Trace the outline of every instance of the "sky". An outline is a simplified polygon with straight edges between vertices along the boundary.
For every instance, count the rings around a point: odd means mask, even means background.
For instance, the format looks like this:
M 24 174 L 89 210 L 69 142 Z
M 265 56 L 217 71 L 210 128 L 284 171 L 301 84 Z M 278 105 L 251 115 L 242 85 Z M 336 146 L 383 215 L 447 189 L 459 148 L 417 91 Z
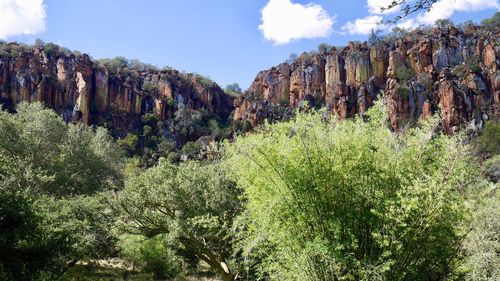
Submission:
M 87 53 L 96 59 L 122 56 L 159 66 L 170 66 L 182 71 L 195 72 L 209 77 L 223 87 L 231 83 L 239 83 L 243 89 L 247 88 L 260 70 L 266 69 L 285 61 L 292 52 L 298 54 L 316 49 L 321 42 L 340 47 L 353 40 L 366 40 L 372 29 L 389 30 L 394 27 L 377 24 L 384 20 L 393 18 L 400 12 L 396 9 L 380 12 L 380 8 L 393 0 L 183 0 L 0 0 L 0 40 L 33 43 L 38 38 L 46 42 L 53 42 L 73 50 Z M 468 20 L 479 22 L 500 10 L 500 0 L 439 0 L 429 13 L 419 13 L 399 22 L 400 27 L 414 28 L 422 24 L 432 24 L 436 19 L 449 18 L 456 24 Z

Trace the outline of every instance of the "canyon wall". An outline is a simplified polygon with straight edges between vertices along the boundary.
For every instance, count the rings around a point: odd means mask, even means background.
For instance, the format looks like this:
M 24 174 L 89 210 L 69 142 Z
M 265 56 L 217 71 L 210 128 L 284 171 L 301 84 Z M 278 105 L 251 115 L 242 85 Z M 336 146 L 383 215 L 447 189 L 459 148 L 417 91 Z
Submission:
M 478 128 L 488 119 L 497 118 L 500 113 L 500 74 L 499 70 L 500 44 L 500 30 L 484 30 L 477 26 L 469 25 L 461 30 L 454 27 L 423 30 L 418 29 L 397 37 L 387 37 L 371 44 L 350 42 L 347 47 L 340 49 L 334 47 L 323 53 L 304 53 L 292 63 L 284 63 L 259 73 L 248 90 L 235 101 L 234 121 L 256 126 L 265 120 L 276 121 L 285 118 L 286 113 L 307 101 L 310 107 L 325 107 L 341 118 L 345 118 L 364 113 L 379 96 L 383 96 L 388 108 L 391 125 L 394 130 L 399 130 L 402 125 L 437 112 L 441 114 L 443 127 L 449 134 L 457 131 L 462 124 Z
M 160 121 L 165 121 L 173 117 L 178 109 L 199 110 L 203 109 L 225 120 L 233 110 L 233 98 L 228 95 L 215 83 L 199 75 L 182 73 L 172 69 L 159 70 L 155 69 L 136 69 L 129 67 L 124 67 L 119 70 L 98 64 L 85 55 L 50 51 L 42 46 L 21 47 L 16 43 L 10 43 L 2 46 L 0 54 L 0 103 L 9 110 L 14 111 L 17 103 L 39 101 L 56 111 L 68 122 L 79 121 L 89 124 L 105 125 L 121 136 L 135 129 L 143 116 L 148 113 L 155 113 Z

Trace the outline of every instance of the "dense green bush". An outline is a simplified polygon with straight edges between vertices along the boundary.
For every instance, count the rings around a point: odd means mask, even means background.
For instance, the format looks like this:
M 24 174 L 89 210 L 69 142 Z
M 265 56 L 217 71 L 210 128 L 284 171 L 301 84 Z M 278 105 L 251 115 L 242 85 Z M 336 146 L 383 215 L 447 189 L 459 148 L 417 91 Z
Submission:
M 401 67 L 395 70 L 394 77 L 400 81 L 407 81 L 411 79 L 414 75 L 410 68 L 405 67 Z
M 100 128 L 94 129 L 81 124 L 67 124 L 54 112 L 37 103 L 29 104 L 21 103 L 17 108 L 17 115 L 0 111 L 0 209 L 0 266 L 2 273 L 9 280 L 37 280 L 43 277 L 53 281 L 78 261 L 93 258 L 99 258 L 107 254 L 113 241 L 111 234 L 112 214 L 109 209 L 107 195 L 111 190 L 121 188 L 121 158 L 119 150 L 105 129 Z
M 256 133 L 239 138 L 229 148 L 227 157 L 235 179 L 245 190 L 247 225 L 242 240 L 242 253 L 252 270 L 265 279 L 278 280 L 440 280 L 453 277 L 453 269 L 459 261 L 459 245 L 462 235 L 458 222 L 463 221 L 467 213 L 461 192 L 473 177 L 467 150 L 461 143 L 460 136 L 450 137 L 440 134 L 437 119 L 432 119 L 402 134 L 393 134 L 389 128 L 385 109 L 378 104 L 368 112 L 368 123 L 359 118 L 340 122 L 322 114 L 299 114 L 296 120 L 285 123 L 264 126 Z
M 500 154 L 500 122 L 494 121 L 487 121 L 484 129 L 481 134 L 479 138 L 480 148 L 482 151 L 496 155 Z
M 181 263 L 178 257 L 174 253 L 172 249 L 167 246 L 163 235 L 159 235 L 153 238 L 145 240 L 142 244 L 140 251 L 141 259 L 143 263 L 143 270 L 146 272 L 152 273 L 155 279 L 170 279 L 177 276 L 181 271 Z
M 125 150 L 126 151 L 127 151 L 130 156 L 134 155 L 136 153 L 138 144 L 139 144 L 139 138 L 136 134 L 130 133 L 128 133 L 126 137 L 118 141 L 119 146 Z
M 178 246 L 185 260 L 203 260 L 225 280 L 234 280 L 234 274 L 228 267 L 228 258 L 231 253 L 231 241 L 230 237 L 232 222 L 241 210 L 241 203 L 238 199 L 240 192 L 232 182 L 228 180 L 224 171 L 217 164 L 203 165 L 196 163 L 187 163 L 177 166 L 161 160 L 158 165 L 128 180 L 125 189 L 119 194 L 117 205 L 125 221 L 130 223 L 124 226 L 127 231 L 149 237 L 154 237 L 160 234 L 166 234 L 170 244 Z

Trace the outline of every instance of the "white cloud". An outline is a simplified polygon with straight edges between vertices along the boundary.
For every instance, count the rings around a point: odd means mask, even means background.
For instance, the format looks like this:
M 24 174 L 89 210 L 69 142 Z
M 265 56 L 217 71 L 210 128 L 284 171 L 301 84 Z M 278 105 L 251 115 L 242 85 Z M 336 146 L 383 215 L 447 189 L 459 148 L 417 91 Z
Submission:
M 25 34 L 35 34 L 45 30 L 46 7 L 43 3 L 43 0 L 0 0 L 0 39 L 7 39 L 9 36 Z
M 420 13 L 415 17 L 410 17 L 397 23 L 396 26 L 407 29 L 412 29 L 417 27 L 422 24 L 426 25 L 430 25 L 434 24 L 436 20 L 449 18 L 456 12 L 473 12 L 488 9 L 495 9 L 500 10 L 500 0 L 439 0 L 434 4 L 429 12 Z M 345 31 L 350 34 L 354 34 L 369 35 L 372 29 L 386 30 L 391 28 L 395 25 L 376 25 L 383 21 L 383 16 L 399 11 L 398 6 L 387 11 L 381 12 L 380 7 L 388 6 L 393 0 L 367 0 L 367 7 L 370 15 L 364 18 L 359 18 L 354 21 L 347 22 L 342 28 Z
M 387 14 L 394 13 L 399 11 L 399 6 L 394 7 L 390 9 L 386 10 L 382 12 L 380 8 L 387 8 L 392 2 L 392 0 L 367 0 L 367 5 L 368 9 L 371 14 Z
M 418 23 L 425 24 L 434 24 L 435 21 L 439 19 L 445 19 L 450 17 L 456 12 L 470 12 L 479 11 L 492 8 L 493 9 L 500 9 L 499 0 L 440 0 L 434 4 L 429 12 L 423 13 L 418 15 L 416 19 L 417 19 Z
M 350 21 L 345 24 L 341 29 L 346 31 L 350 34 L 355 34 L 366 35 L 370 34 L 372 30 L 377 30 L 382 28 L 383 26 L 381 23 L 384 17 L 376 15 L 371 15 L 373 16 L 368 16 L 364 18 L 359 18 L 357 19 L 353 22 Z
M 332 27 L 336 18 L 331 16 L 319 5 L 311 3 L 306 5 L 292 3 L 291 0 L 269 0 L 265 7 L 261 10 L 262 22 L 259 27 L 266 39 L 272 41 L 276 44 L 285 44 L 291 41 L 304 38 L 308 39 L 320 37 L 327 37 L 332 31 Z

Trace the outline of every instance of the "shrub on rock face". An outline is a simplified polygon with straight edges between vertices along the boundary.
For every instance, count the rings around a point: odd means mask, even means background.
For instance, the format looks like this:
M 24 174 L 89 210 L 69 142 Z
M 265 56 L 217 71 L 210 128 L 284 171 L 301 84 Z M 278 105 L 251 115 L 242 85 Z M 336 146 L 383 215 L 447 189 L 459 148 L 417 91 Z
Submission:
M 296 120 L 285 123 L 264 126 L 257 133 L 238 138 L 228 149 L 228 160 L 238 184 L 244 188 L 247 202 L 247 231 L 242 237 L 243 252 L 250 270 L 274 280 L 410 280 L 437 280 L 453 274 L 451 270 L 457 261 L 461 236 L 457 223 L 464 218 L 466 211 L 460 192 L 471 179 L 470 164 L 466 148 L 461 144 L 459 136 L 451 137 L 440 134 L 435 118 L 401 134 L 393 134 L 388 127 L 385 109 L 378 105 L 368 112 L 369 122 L 358 119 L 339 122 L 323 114 L 299 114 Z

